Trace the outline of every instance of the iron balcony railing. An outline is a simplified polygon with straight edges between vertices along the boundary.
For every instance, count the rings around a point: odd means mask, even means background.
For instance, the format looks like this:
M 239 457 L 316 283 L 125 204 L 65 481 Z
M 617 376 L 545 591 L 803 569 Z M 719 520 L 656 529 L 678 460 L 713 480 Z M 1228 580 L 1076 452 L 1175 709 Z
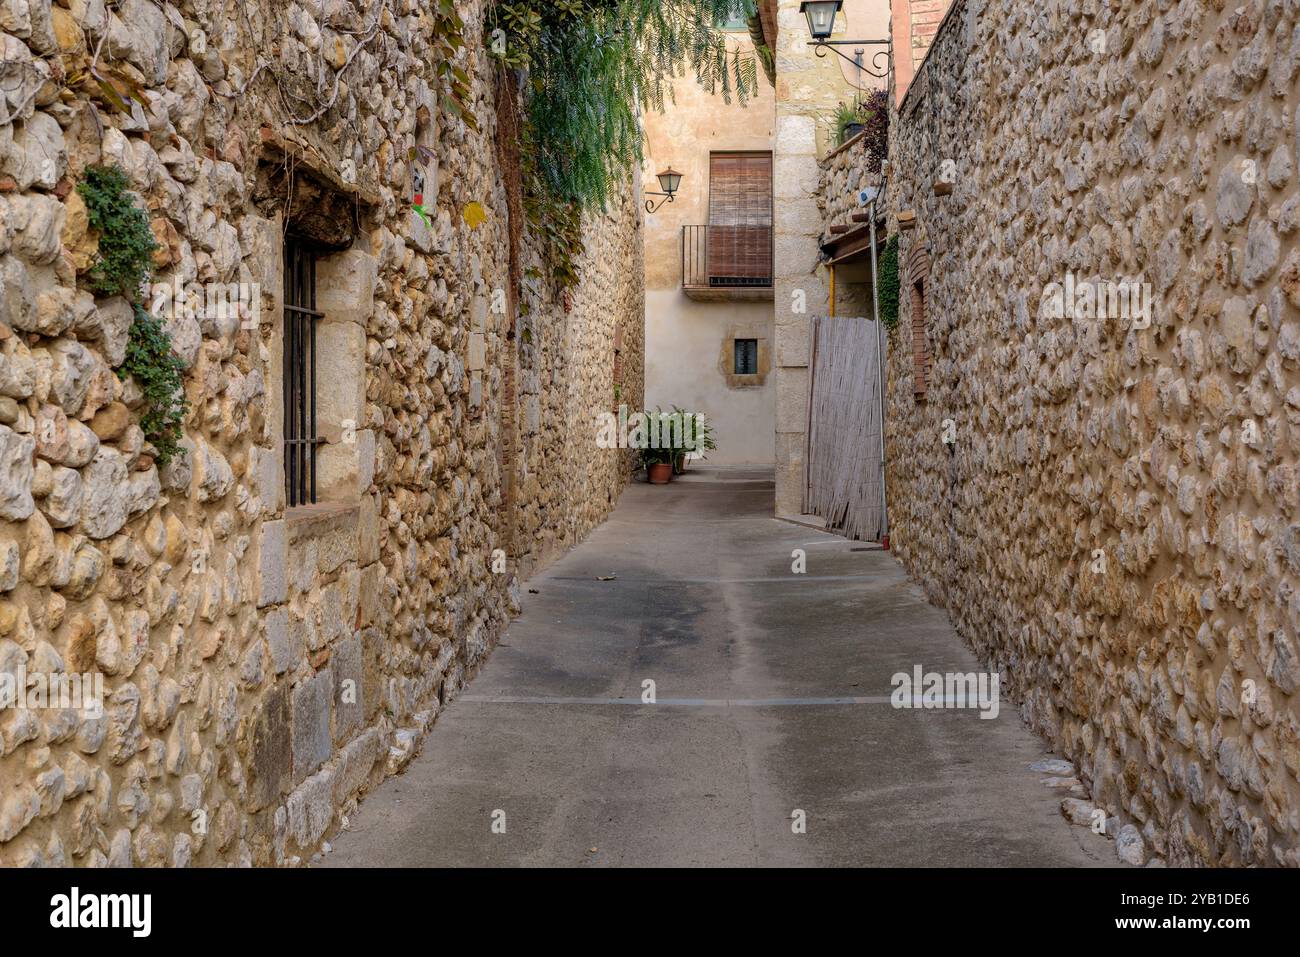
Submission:
M 682 284 L 687 288 L 771 287 L 773 279 L 773 231 L 771 225 L 683 225 L 681 238 Z

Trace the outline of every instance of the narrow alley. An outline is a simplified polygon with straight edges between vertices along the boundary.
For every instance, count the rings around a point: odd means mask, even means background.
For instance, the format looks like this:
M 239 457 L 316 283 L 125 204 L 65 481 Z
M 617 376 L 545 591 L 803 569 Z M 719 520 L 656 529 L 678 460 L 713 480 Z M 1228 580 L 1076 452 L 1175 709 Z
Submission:
M 633 866 L 752 865 L 1101 866 L 1117 863 L 1108 841 L 1062 818 L 1059 794 L 1029 765 L 1051 757 L 1006 701 L 994 720 L 972 709 L 902 710 L 890 706 L 891 676 L 918 663 L 938 673 L 980 671 L 940 610 L 931 606 L 890 556 L 872 547 L 771 518 L 773 486 L 770 472 L 722 468 L 693 471 L 666 488 L 633 482 L 610 519 L 570 554 L 528 583 L 522 610 L 479 673 L 437 719 L 417 759 L 366 797 L 321 863 L 330 866 L 554 865 Z M 791 573 L 794 549 L 807 553 L 806 574 Z M 655 705 L 641 704 L 645 681 L 654 681 Z M 806 833 L 795 833 L 795 811 L 806 812 Z

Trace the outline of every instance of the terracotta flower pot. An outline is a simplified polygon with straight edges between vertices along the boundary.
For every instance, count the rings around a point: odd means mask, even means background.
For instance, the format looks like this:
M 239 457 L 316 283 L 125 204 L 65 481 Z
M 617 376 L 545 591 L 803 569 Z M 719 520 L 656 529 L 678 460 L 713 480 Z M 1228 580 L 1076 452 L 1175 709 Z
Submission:
M 648 466 L 647 469 L 648 479 L 651 484 L 666 484 L 670 482 L 672 477 L 673 471 L 671 463 L 656 463 Z

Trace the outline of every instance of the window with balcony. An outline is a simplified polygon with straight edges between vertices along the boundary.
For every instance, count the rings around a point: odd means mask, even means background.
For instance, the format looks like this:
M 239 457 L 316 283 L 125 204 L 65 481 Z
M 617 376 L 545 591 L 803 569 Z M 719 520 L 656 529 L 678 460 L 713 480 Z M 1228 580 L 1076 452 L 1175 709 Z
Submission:
M 773 242 L 772 157 L 771 152 L 715 152 L 710 154 L 710 180 L 707 224 L 683 226 L 683 285 L 689 295 L 694 291 L 752 290 L 769 297 L 772 284 Z

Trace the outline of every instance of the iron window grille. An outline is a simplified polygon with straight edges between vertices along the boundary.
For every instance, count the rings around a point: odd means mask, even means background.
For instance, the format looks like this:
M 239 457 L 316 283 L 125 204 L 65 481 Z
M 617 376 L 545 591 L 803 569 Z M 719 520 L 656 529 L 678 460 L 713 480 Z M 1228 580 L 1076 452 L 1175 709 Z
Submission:
M 757 374 L 757 339 L 735 339 L 734 344 L 734 373 L 738 375 L 752 375 Z
M 317 434 L 316 399 L 316 324 L 324 315 L 316 309 L 316 257 L 312 250 L 296 239 L 286 239 L 284 251 L 284 451 L 287 505 L 291 507 L 315 503 L 317 495 L 317 446 L 323 441 Z

